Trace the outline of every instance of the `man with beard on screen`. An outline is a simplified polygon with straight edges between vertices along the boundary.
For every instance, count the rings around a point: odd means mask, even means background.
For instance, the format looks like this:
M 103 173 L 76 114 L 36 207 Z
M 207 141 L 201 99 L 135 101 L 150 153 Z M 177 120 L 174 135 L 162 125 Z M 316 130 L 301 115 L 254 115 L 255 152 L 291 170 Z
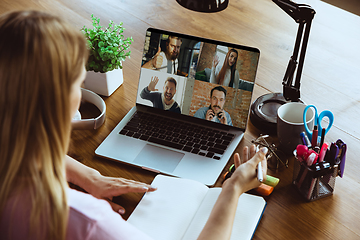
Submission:
M 175 79 L 171 77 L 168 77 L 163 87 L 163 93 L 159 92 L 153 92 L 159 90 L 155 88 L 159 80 L 159 78 L 155 76 L 156 77 L 152 77 L 150 82 L 148 86 L 144 88 L 140 94 L 140 98 L 148 100 L 152 102 L 154 107 L 174 112 L 181 113 L 180 107 L 177 103 L 173 98 L 176 92 L 176 87 L 177 83 Z
M 208 107 L 203 107 L 198 109 L 194 115 L 194 117 L 204 119 L 215 122 L 220 123 L 227 125 L 233 126 L 230 114 L 223 109 L 225 102 L 227 90 L 221 86 L 217 86 L 212 89 L 210 93 L 210 106 Z
M 182 43 L 182 39 L 178 37 L 173 36 L 169 36 L 166 42 L 166 47 L 165 51 L 161 51 L 160 47 L 159 46 L 158 51 L 152 59 L 145 63 L 142 67 L 144 68 L 161 71 L 161 72 L 165 72 L 171 74 L 177 74 L 178 62 L 178 58 L 180 50 L 180 47 Z

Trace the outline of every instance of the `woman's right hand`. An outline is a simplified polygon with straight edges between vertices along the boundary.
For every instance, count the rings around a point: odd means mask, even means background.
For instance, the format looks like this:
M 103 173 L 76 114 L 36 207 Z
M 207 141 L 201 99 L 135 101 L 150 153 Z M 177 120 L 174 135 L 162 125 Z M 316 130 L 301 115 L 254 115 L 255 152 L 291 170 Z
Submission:
M 219 62 L 219 57 L 216 55 L 215 54 L 213 61 L 213 67 L 216 68 Z
M 246 192 L 261 185 L 257 178 L 256 170 L 259 162 L 262 164 L 263 177 L 264 181 L 266 179 L 267 167 L 266 154 L 268 150 L 266 147 L 262 148 L 257 152 L 254 144 L 250 148 L 250 152 L 248 147 L 244 147 L 243 151 L 241 154 L 241 159 L 238 153 L 235 153 L 234 158 L 234 164 L 236 169 L 231 178 L 224 182 L 224 184 L 235 184 L 239 186 L 241 190 L 240 194 Z
M 267 170 L 266 158 L 267 148 L 262 148 L 256 154 L 256 149 L 254 145 L 250 149 L 250 154 L 248 147 L 245 147 L 241 155 L 243 161 L 242 165 L 239 154 L 235 152 L 234 159 L 236 169 L 230 178 L 225 181 L 223 185 L 222 190 L 200 235 L 198 239 L 211 240 L 230 239 L 232 229 L 234 222 L 235 213 L 238 206 L 239 196 L 243 193 L 260 185 L 260 183 L 257 179 L 256 169 L 259 162 L 262 163 L 264 178 L 266 175 L 266 168 Z

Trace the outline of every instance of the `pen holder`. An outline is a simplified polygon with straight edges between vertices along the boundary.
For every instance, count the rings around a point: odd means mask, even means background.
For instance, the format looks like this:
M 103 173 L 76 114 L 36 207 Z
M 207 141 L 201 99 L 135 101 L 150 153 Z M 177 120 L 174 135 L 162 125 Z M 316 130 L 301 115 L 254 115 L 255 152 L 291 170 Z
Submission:
M 296 160 L 294 164 L 293 181 L 293 185 L 297 188 L 300 193 L 307 201 L 311 201 L 319 199 L 333 194 L 334 189 L 336 176 L 338 175 L 338 165 L 333 165 L 332 167 L 329 163 L 323 162 L 314 164 L 310 167 L 306 165 L 306 163 Z

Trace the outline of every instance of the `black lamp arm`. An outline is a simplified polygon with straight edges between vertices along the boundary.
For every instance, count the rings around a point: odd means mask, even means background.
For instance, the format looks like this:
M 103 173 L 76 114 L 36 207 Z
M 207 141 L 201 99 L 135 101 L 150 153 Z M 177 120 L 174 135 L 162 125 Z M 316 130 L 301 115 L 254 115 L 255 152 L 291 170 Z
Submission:
M 300 97 L 300 80 L 308 41 L 311 25 L 312 20 L 315 14 L 315 10 L 312 9 L 309 5 L 303 4 L 297 4 L 289 0 L 272 0 L 276 4 L 295 20 L 299 25 L 295 44 L 293 54 L 291 57 L 283 79 L 283 94 L 285 99 L 293 101 L 299 101 Z M 298 69 L 296 75 L 295 82 L 293 85 L 293 77 L 298 64 Z M 300 44 L 302 44 L 300 53 L 300 57 L 299 54 Z M 299 55 L 299 63 L 297 60 Z

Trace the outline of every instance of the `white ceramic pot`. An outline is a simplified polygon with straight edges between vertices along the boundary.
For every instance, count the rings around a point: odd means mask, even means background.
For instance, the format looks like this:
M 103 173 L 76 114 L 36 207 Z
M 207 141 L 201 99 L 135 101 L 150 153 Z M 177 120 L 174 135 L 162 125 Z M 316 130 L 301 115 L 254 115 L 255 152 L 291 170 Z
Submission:
M 118 87 L 120 87 L 123 82 L 123 74 L 122 69 L 114 69 L 114 70 L 104 73 L 96 72 L 92 71 L 88 71 L 84 82 L 85 88 L 94 92 L 100 95 L 106 96 L 110 96 Z

